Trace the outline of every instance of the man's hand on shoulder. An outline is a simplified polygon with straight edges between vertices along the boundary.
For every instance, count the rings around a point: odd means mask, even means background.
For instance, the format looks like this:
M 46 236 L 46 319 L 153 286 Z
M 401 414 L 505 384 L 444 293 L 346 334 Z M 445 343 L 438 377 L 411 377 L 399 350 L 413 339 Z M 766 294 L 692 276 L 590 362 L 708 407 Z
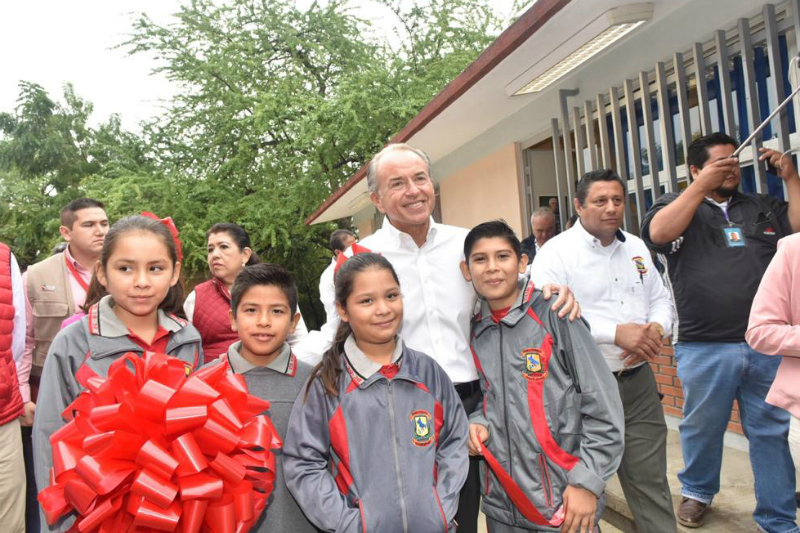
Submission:
M 629 323 L 618 325 L 616 329 L 615 344 L 626 351 L 619 357 L 624 361 L 625 366 L 631 366 L 651 359 L 657 356 L 660 351 L 661 345 L 661 336 L 657 329 L 652 325 L 655 323 L 641 324 Z
M 581 317 L 581 311 L 580 306 L 575 298 L 573 293 L 567 285 L 562 285 L 546 284 L 542 286 L 542 292 L 544 300 L 550 300 L 555 293 L 558 297 L 550 308 L 554 311 L 558 311 L 558 317 L 563 318 L 568 315 L 569 320 L 573 321 Z

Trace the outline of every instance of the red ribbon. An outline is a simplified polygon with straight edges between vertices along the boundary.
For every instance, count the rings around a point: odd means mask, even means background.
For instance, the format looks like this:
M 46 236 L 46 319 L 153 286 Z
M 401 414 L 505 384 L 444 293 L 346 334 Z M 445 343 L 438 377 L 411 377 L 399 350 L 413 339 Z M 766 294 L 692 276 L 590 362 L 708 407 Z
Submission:
M 482 446 L 482 454 L 486 462 L 515 506 L 525 518 L 534 524 L 551 527 L 560 527 L 564 520 L 564 511 L 563 506 L 559 508 L 550 520 L 544 517 L 526 495 L 521 488 L 503 468 L 498 461 L 488 449 L 484 443 Z
M 342 265 L 351 257 L 357 254 L 364 253 L 371 253 L 371 250 L 354 242 L 351 247 L 344 252 L 340 253 L 337 259 L 334 269 L 334 277 L 335 277 Z
M 183 261 L 182 243 L 180 239 L 178 230 L 172 218 L 171 217 L 161 218 L 151 212 L 141 212 L 142 216 L 156 220 L 160 222 L 167 227 L 171 235 L 176 248 L 177 256 L 179 262 Z
M 50 525 L 74 510 L 78 516 L 70 531 L 123 533 L 148 530 L 197 533 L 202 529 L 218 533 L 248 532 L 265 508 L 275 482 L 275 457 L 272 451 L 283 445 L 268 416 L 259 414 L 269 408 L 269 403 L 249 394 L 242 375 L 229 373 L 227 361 L 201 369 L 188 377 L 172 370 L 185 367 L 182 360 L 147 351 L 142 358 L 130 352 L 110 365 L 107 379 L 93 376 L 80 383 L 86 388 L 61 415 L 69 422 L 50 436 L 53 454 L 50 486 L 41 491 L 38 497 Z

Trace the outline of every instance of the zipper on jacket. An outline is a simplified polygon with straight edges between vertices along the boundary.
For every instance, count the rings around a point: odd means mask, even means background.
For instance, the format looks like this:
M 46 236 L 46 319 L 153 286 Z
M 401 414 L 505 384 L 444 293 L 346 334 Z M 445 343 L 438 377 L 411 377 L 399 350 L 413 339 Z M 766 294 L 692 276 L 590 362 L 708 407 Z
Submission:
M 548 468 L 544 457 L 541 453 L 539 456 L 540 470 L 542 478 L 542 487 L 546 504 L 550 507 L 553 507 L 553 502 L 552 487 L 550 482 Z
M 511 447 L 510 428 L 508 417 L 508 406 L 506 389 L 508 384 L 505 378 L 505 364 L 503 350 L 503 328 L 502 324 L 498 324 L 499 332 L 499 346 L 501 377 L 501 382 L 503 385 L 503 398 L 504 424 L 506 432 L 507 442 L 507 449 L 509 465 L 509 476 L 513 479 L 513 456 Z M 516 524 L 518 520 L 516 508 L 512 503 L 511 507 L 512 515 Z
M 406 512 L 406 504 L 404 498 L 404 494 L 402 482 L 398 447 L 397 442 L 396 420 L 393 397 L 392 380 L 387 380 L 388 384 L 388 401 L 390 417 L 395 466 L 395 471 L 399 492 L 400 505 L 403 525 L 403 532 L 408 533 L 408 524 Z

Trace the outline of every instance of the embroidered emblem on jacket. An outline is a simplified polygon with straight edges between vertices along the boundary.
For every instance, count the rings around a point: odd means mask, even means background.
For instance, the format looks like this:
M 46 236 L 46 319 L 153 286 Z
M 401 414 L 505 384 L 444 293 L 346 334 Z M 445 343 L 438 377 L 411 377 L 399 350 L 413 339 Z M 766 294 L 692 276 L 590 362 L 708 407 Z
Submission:
M 774 229 L 771 227 L 769 227 L 764 230 L 763 234 L 768 236 L 772 236 L 776 235 L 776 233 Z
M 546 378 L 546 373 L 543 368 L 542 361 L 542 351 L 538 348 L 527 348 L 522 351 L 521 355 L 525 362 L 525 371 L 522 376 L 529 380 L 540 380 Z
M 644 258 L 640 256 L 636 256 L 632 258 L 635 265 L 637 272 L 641 275 L 647 274 L 648 270 L 644 261 Z
M 52 285 L 42 285 L 41 287 L 41 291 L 44 292 L 55 292 L 56 290 L 56 286 Z
M 431 427 L 432 417 L 427 411 L 422 410 L 418 410 L 411 413 L 410 419 L 414 424 L 414 431 L 412 440 L 415 445 L 421 447 L 427 446 L 432 442 L 434 435 Z

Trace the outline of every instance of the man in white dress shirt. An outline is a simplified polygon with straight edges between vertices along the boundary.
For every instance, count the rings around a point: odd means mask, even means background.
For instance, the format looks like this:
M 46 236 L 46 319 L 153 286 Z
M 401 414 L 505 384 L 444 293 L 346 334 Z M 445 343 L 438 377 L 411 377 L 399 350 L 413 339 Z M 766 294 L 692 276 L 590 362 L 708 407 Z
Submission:
M 326 323 L 336 323 L 337 312 L 335 306 L 335 295 L 334 276 L 336 264 L 340 255 L 356 241 L 354 234 L 350 230 L 344 229 L 337 229 L 331 233 L 329 243 L 330 248 L 333 253 L 331 264 L 322 272 L 320 279 L 319 288 L 320 300 L 323 305 L 326 312 Z
M 639 533 L 676 532 L 676 525 L 666 473 L 666 425 L 654 376 L 648 362 L 658 355 L 664 338 L 671 328 L 673 312 L 670 297 L 652 261 L 649 251 L 641 239 L 621 230 L 627 196 L 621 179 L 612 170 L 598 170 L 586 174 L 579 182 L 574 203 L 580 219 L 572 228 L 553 238 L 537 254 L 532 266 L 532 274 L 537 283 L 568 284 L 581 303 L 583 316 L 589 323 L 592 333 L 617 381 L 625 415 L 625 450 L 618 474 Z
M 363 246 L 386 257 L 392 264 L 399 278 L 404 302 L 404 315 L 400 333 L 407 346 L 433 357 L 450 377 L 467 412 L 472 412 L 481 397 L 477 372 L 469 347 L 469 329 L 476 298 L 472 285 L 461 274 L 459 265 L 464 258 L 463 248 L 468 229 L 435 223 L 431 217 L 436 203 L 429 157 L 422 151 L 405 144 L 391 144 L 374 156 L 370 164 L 367 177 L 372 203 L 387 216 L 380 230 L 358 242 Z M 480 485 L 476 460 L 471 460 L 469 475 L 460 495 L 459 507 L 456 517 L 460 533 L 477 533 Z M 555 293 L 561 292 L 553 307 L 574 318 L 580 310 L 567 287 L 542 287 L 546 298 Z

